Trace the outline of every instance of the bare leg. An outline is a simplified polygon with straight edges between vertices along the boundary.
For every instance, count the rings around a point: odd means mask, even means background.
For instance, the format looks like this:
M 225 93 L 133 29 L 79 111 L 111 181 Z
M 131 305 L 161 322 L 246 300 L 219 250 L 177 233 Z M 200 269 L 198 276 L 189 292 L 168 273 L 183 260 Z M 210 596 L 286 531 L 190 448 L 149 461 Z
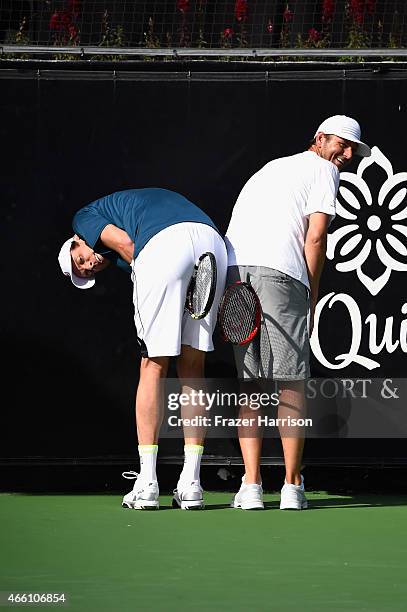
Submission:
M 304 433 L 302 427 L 293 427 L 282 425 L 279 427 L 283 449 L 286 473 L 285 480 L 289 484 L 301 485 L 301 466 L 304 444 Z M 280 395 L 280 400 L 278 414 L 278 419 L 286 419 L 289 417 L 297 419 L 305 417 L 305 408 L 304 381 L 283 381 L 279 383 Z
M 142 358 L 140 369 L 140 379 L 137 391 L 136 400 L 136 416 L 138 441 L 139 445 L 152 445 L 157 444 L 159 432 L 163 417 L 163 390 L 162 379 L 166 377 L 169 361 L 169 357 L 156 357 L 152 358 Z
M 204 375 L 205 357 L 206 353 L 186 345 L 182 345 L 181 349 L 181 353 L 177 360 L 177 373 L 182 386 L 182 394 L 188 394 L 191 398 L 191 404 L 182 406 L 181 411 L 181 418 L 188 419 L 195 417 L 204 417 L 208 414 L 205 409 L 206 405 L 203 400 L 198 401 L 198 393 L 205 390 Z M 190 427 L 184 426 L 184 437 L 186 445 L 202 445 L 205 437 L 206 428 L 202 426 L 194 426 Z
M 250 400 L 249 403 L 241 406 L 239 413 L 239 418 L 248 419 L 251 423 L 250 419 L 255 419 L 255 422 L 249 426 L 242 426 L 238 428 L 238 433 L 240 446 L 245 467 L 245 484 L 261 484 L 260 461 L 261 457 L 263 433 L 262 428 L 258 426 L 257 421 L 258 410 L 253 410 L 250 405 Z M 258 389 L 254 383 L 245 383 L 241 388 L 243 393 L 247 394 L 250 398 L 251 393 L 255 393 Z

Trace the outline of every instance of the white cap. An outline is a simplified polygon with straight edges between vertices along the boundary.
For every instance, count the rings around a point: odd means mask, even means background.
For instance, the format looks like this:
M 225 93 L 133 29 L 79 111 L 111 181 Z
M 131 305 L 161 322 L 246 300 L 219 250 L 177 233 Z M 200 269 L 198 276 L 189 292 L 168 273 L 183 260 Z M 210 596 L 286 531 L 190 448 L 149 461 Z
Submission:
M 77 287 L 81 289 L 87 289 L 93 287 L 95 283 L 94 277 L 80 277 L 73 273 L 72 266 L 72 261 L 70 249 L 71 249 L 71 244 L 75 239 L 75 237 L 71 237 L 71 238 L 65 241 L 59 253 L 58 257 L 58 261 L 60 265 L 62 271 L 66 276 L 70 276 L 72 283 Z
M 371 148 L 360 140 L 361 135 L 361 131 L 358 121 L 344 115 L 335 115 L 324 120 L 318 128 L 314 136 L 321 132 L 325 134 L 332 134 L 358 144 L 356 154 L 362 157 L 367 157 L 371 155 Z

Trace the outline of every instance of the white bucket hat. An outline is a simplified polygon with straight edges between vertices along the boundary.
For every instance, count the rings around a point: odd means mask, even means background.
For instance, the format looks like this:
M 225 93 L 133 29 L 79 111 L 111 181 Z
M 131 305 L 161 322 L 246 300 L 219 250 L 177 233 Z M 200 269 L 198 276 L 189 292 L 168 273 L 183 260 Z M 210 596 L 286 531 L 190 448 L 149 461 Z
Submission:
M 65 241 L 59 253 L 58 257 L 58 261 L 60 265 L 62 271 L 65 276 L 70 276 L 72 283 L 77 287 L 81 289 L 87 289 L 93 287 L 95 283 L 94 277 L 82 277 L 78 276 L 73 272 L 72 267 L 72 261 L 70 249 L 71 249 L 71 244 L 75 239 L 75 237 L 72 237 Z
M 362 157 L 369 157 L 371 154 L 371 148 L 360 140 L 361 134 L 360 124 L 356 120 L 344 115 L 336 115 L 328 118 L 322 122 L 315 133 L 314 137 L 319 133 L 332 134 L 358 144 L 356 154 Z

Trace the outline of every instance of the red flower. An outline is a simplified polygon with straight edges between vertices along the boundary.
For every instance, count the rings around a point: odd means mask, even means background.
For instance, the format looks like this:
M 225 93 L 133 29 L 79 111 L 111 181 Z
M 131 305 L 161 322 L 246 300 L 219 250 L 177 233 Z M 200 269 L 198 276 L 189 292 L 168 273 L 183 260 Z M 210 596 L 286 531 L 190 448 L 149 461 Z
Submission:
M 190 8 L 189 4 L 189 0 L 177 0 L 177 7 L 182 13 L 186 13 L 189 9 Z
M 365 0 L 350 0 L 349 8 L 349 12 L 351 16 L 357 24 L 362 25 L 364 18 L 365 5 Z
M 332 21 L 333 16 L 335 9 L 335 0 L 323 0 L 322 13 L 322 19 L 324 22 L 328 22 Z
M 317 42 L 320 40 L 321 36 L 320 32 L 318 32 L 315 28 L 311 28 L 308 32 L 308 37 L 309 41 L 316 43 Z
M 283 14 L 283 19 L 285 23 L 292 21 L 293 17 L 293 12 L 289 9 L 288 4 Z
M 71 40 L 76 40 L 76 39 L 78 35 L 78 31 L 74 25 L 72 24 L 71 23 L 68 27 L 68 29 L 69 35 Z
M 74 17 L 78 16 L 80 9 L 80 0 L 68 0 L 67 5 L 67 10 L 71 12 Z
M 55 35 L 58 42 L 66 42 L 70 41 L 77 42 L 79 35 L 79 31 L 76 26 L 75 22 L 80 8 L 80 4 L 79 0 L 68 0 L 65 10 L 55 11 L 50 18 L 49 29 L 59 33 L 58 35 Z
M 62 31 L 67 30 L 67 29 L 71 23 L 71 18 L 70 14 L 64 11 L 55 11 L 50 20 L 49 27 L 51 30 Z
M 248 11 L 247 0 L 236 0 L 235 5 L 235 16 L 237 20 L 237 21 L 241 22 L 242 21 L 246 21 L 246 20 L 248 16 Z
M 59 16 L 59 12 L 57 10 L 56 12 L 52 14 L 51 19 L 50 17 L 49 28 L 52 30 L 59 30 L 60 28 L 59 24 L 60 24 Z
M 223 37 L 226 39 L 231 39 L 234 33 L 232 28 L 228 27 L 223 32 Z
M 273 21 L 269 20 L 267 26 L 267 31 L 270 33 L 274 32 L 273 31 L 273 27 L 274 27 L 272 22 Z
M 364 19 L 366 12 L 370 15 L 372 15 L 376 8 L 376 0 L 350 0 L 349 9 L 349 13 L 356 23 L 360 25 L 363 24 Z
M 374 12 L 376 8 L 376 0 L 366 0 L 366 7 L 369 14 L 372 15 Z

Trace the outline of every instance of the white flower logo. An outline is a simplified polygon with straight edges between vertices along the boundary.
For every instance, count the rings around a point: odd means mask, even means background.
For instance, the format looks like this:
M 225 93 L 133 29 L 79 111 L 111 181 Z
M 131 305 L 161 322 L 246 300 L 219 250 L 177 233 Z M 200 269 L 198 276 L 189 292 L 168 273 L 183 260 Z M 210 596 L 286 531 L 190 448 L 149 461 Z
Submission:
M 336 222 L 343 220 L 341 226 L 328 236 L 327 257 L 332 260 L 336 253 L 336 269 L 340 272 L 348 272 L 356 270 L 359 279 L 372 295 L 377 295 L 386 284 L 390 277 L 392 271 L 407 271 L 407 172 L 394 174 L 391 164 L 378 147 L 374 146 L 370 157 L 362 159 L 355 174 L 342 172 L 336 205 L 337 215 Z M 377 164 L 388 177 L 374 193 L 362 176 L 372 164 Z

